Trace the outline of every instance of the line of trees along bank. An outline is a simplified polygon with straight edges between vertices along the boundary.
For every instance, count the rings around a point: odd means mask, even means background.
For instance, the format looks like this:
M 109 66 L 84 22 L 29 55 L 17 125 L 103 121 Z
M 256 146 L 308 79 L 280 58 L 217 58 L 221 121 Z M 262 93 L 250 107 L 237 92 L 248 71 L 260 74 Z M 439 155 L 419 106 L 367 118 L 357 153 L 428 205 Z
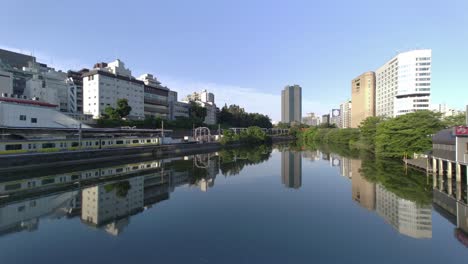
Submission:
M 219 125 L 208 125 L 204 124 L 205 117 L 207 116 L 207 109 L 192 101 L 190 103 L 189 117 L 178 117 L 174 120 L 168 120 L 157 117 L 149 116 L 142 120 L 131 120 L 127 118 L 132 109 L 128 104 L 128 99 L 119 99 L 117 102 L 117 107 L 115 108 L 107 106 L 101 118 L 97 120 L 97 127 L 111 127 L 128 126 L 140 128 L 160 128 L 162 120 L 164 120 L 166 129 L 192 129 L 193 127 L 206 126 L 210 127 L 212 129 L 217 129 Z M 266 115 L 255 113 L 247 113 L 244 109 L 237 105 L 225 105 L 218 114 L 217 119 L 222 128 L 241 127 L 246 127 L 257 126 L 263 128 L 271 128 L 272 124 L 270 118 Z
M 465 123 L 464 115 L 446 118 L 442 118 L 441 114 L 430 111 L 420 111 L 392 118 L 370 117 L 364 120 L 358 129 L 308 128 L 299 133 L 299 137 L 306 145 L 315 142 L 346 145 L 352 148 L 365 149 L 375 153 L 378 156 L 392 158 L 402 158 L 405 154 L 410 155 L 414 153 L 423 153 L 432 149 L 432 135 L 445 128 L 461 125 Z
M 221 110 L 218 117 L 218 123 L 220 123 L 222 127 L 246 127 L 257 126 L 263 128 L 272 128 L 272 124 L 270 118 L 266 115 L 261 114 L 257 113 L 247 113 L 244 109 L 237 105 L 229 105 L 229 108 L 226 104 Z
M 222 139 L 221 140 L 221 144 L 226 145 L 234 144 L 239 143 L 247 145 L 256 145 L 268 143 L 271 143 L 271 138 L 259 127 L 253 126 L 246 129 L 242 131 L 238 134 L 237 134 L 230 130 L 224 130 Z

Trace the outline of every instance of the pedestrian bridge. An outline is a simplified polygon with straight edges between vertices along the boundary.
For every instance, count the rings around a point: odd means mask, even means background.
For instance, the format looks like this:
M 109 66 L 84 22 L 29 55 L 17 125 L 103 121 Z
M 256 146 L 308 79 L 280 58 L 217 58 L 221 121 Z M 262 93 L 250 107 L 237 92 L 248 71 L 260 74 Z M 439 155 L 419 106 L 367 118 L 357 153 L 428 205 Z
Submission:
M 289 133 L 289 129 L 277 128 L 261 128 L 263 131 L 269 135 L 285 135 Z M 233 131 L 236 134 L 240 134 L 241 131 L 244 131 L 248 129 L 246 128 L 230 128 L 229 130 Z

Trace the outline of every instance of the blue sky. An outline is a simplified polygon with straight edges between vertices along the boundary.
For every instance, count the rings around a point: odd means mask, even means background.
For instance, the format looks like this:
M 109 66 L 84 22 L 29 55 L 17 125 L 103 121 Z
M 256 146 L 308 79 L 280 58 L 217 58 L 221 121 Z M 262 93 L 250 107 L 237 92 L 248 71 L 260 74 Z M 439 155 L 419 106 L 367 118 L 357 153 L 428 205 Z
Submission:
M 310 112 L 324 113 L 350 96 L 350 81 L 363 72 L 376 69 L 398 52 L 418 48 L 429 48 L 433 49 L 432 103 L 444 103 L 461 109 L 468 101 L 468 0 L 404 0 L 382 1 L 361 0 L 295 1 L 216 0 L 118 1 L 3 1 L 0 19 L 0 47 L 34 53 L 41 61 L 60 69 L 91 67 L 97 61 L 110 61 L 120 57 L 136 76 L 146 72 L 152 73 L 172 89 L 179 91 L 179 97 L 196 90 L 207 89 L 215 91 L 217 104 L 234 103 L 244 106 L 247 110 L 268 114 L 274 120 L 280 119 L 280 91 L 286 84 L 300 84 L 303 88 L 303 114 Z

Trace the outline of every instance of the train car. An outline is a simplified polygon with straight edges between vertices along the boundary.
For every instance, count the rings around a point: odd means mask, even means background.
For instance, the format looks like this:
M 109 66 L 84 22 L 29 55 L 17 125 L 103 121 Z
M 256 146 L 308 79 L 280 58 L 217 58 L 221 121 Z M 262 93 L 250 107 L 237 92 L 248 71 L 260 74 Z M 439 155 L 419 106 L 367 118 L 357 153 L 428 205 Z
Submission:
M 8 140 L 0 142 L 0 154 L 13 154 L 18 153 L 41 152 L 51 152 L 68 150 L 87 149 L 101 149 L 125 147 L 156 145 L 160 145 L 162 141 L 160 137 L 123 137 L 121 138 L 83 138 L 81 141 L 77 139 L 50 139 L 16 140 Z

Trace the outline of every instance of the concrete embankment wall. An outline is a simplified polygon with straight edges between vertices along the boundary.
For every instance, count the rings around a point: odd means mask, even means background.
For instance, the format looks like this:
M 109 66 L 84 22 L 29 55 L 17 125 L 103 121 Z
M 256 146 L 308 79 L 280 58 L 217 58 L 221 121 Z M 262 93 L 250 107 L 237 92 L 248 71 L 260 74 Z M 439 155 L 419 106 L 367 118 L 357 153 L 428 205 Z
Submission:
M 43 153 L 20 154 L 14 155 L 5 155 L 0 157 L 0 171 L 11 170 L 18 168 L 22 169 L 26 168 L 42 167 L 46 164 L 53 166 L 60 166 L 85 164 L 91 162 L 101 162 L 140 157 L 152 157 L 156 159 L 165 158 L 172 156 L 180 156 L 215 151 L 221 148 L 220 143 L 207 143 L 205 144 L 181 144 L 157 146 L 135 147 L 98 150 L 74 151 L 65 152 Z
M 26 154 L 4 155 L 0 156 L 0 172 L 11 171 L 17 169 L 33 169 L 36 167 L 44 167 L 44 163 L 50 166 L 64 166 L 86 164 L 92 162 L 103 162 L 120 160 L 132 158 L 148 157 L 156 159 L 206 153 L 221 149 L 222 145 L 218 143 L 205 143 L 203 144 L 179 144 L 156 146 L 133 147 L 96 150 L 71 151 L 47 153 L 32 153 Z M 285 136 L 273 137 L 273 143 L 279 143 L 293 140 L 293 138 Z M 240 147 L 239 143 L 228 147 Z

